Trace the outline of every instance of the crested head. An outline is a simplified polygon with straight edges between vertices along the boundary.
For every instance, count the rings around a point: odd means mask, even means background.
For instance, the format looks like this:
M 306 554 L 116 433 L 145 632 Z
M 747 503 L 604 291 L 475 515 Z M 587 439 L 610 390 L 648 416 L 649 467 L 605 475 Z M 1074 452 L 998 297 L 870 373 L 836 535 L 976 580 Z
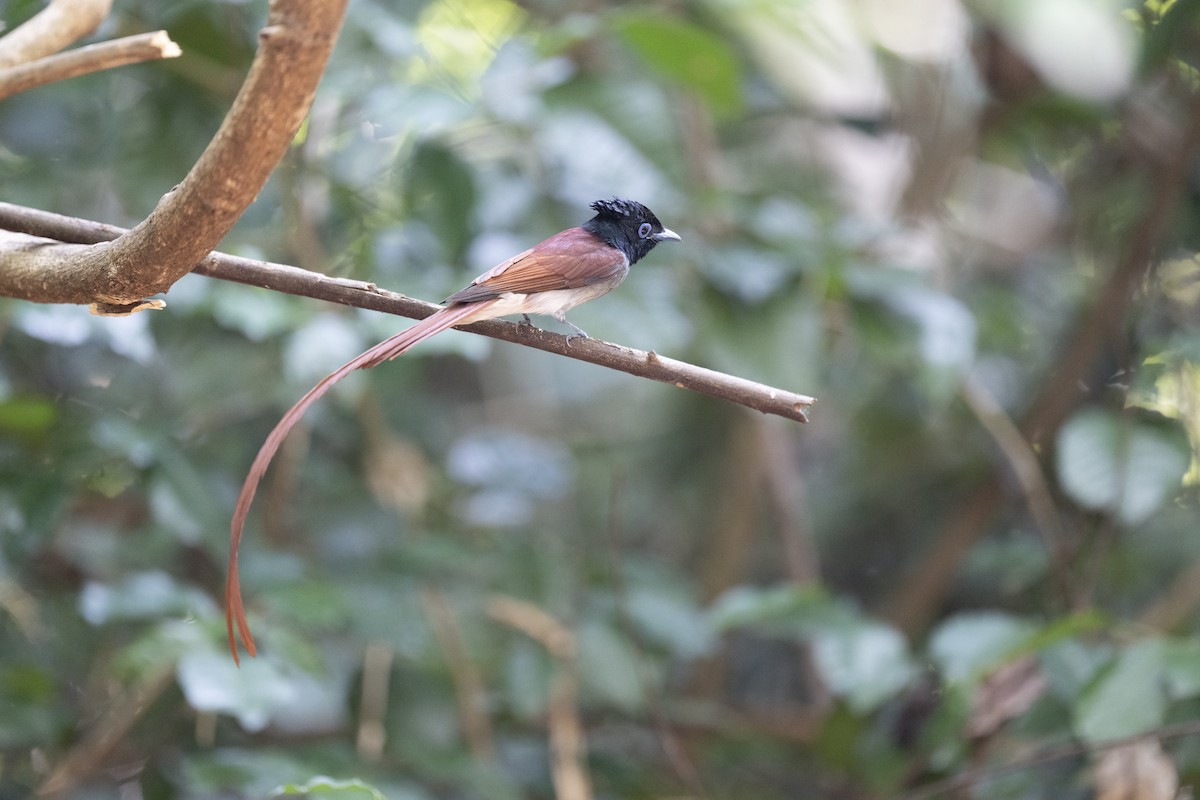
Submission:
M 615 198 L 609 200 L 597 200 L 589 206 L 598 213 L 582 227 L 608 244 L 622 251 L 632 264 L 647 254 L 660 241 L 677 241 L 681 238 L 672 231 L 664 227 L 653 212 L 643 204 L 630 200 Z

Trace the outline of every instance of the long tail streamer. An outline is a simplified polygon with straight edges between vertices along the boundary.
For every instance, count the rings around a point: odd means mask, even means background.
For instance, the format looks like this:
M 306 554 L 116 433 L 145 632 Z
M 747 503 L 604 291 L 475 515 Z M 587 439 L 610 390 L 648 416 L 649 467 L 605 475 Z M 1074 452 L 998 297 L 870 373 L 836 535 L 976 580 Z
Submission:
M 446 308 L 385 340 L 347 362 L 321 380 L 286 412 L 268 436 L 258 452 L 243 483 L 232 517 L 230 547 L 225 595 L 227 629 L 230 648 L 235 662 L 240 664 L 235 627 L 243 645 L 251 656 L 256 656 L 256 646 L 248 624 L 239 581 L 238 554 L 246 518 L 262 477 L 285 438 L 309 407 L 327 392 L 332 386 L 357 369 L 373 367 L 397 357 L 427 338 L 478 315 L 488 303 L 470 303 Z

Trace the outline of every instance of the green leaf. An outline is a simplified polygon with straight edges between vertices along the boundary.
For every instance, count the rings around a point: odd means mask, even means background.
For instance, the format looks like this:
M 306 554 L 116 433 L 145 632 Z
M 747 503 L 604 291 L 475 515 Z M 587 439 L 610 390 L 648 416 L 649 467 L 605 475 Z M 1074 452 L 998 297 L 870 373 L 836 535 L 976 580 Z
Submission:
M 453 150 L 435 141 L 423 141 L 416 148 L 409 162 L 405 176 L 405 202 L 416 216 L 426 222 L 448 249 L 449 260 L 458 260 L 471 240 L 472 216 L 477 196 L 472 172 Z
M 960 374 L 966 371 L 974 360 L 976 332 L 975 318 L 969 309 L 960 301 L 948 294 L 924 287 L 912 286 L 888 294 L 885 301 L 896 312 L 909 319 L 918 326 L 920 355 L 929 367 L 936 370 L 947 370 Z
M 1074 705 L 1076 699 L 1112 658 L 1112 648 L 1108 645 L 1065 639 L 1046 648 L 1039 655 L 1039 661 L 1045 673 L 1052 692 L 1064 702 Z
M 841 627 L 820 634 L 814 638 L 814 655 L 816 664 L 825 682 L 834 694 L 845 698 L 851 709 L 864 714 L 875 709 L 909 683 L 918 671 L 909 656 L 905 639 L 897 630 L 881 623 L 866 622 L 861 624 Z
M 274 789 L 300 776 L 306 777 L 321 769 L 309 765 L 312 757 L 298 753 L 291 756 L 281 748 L 243 749 L 230 746 L 182 754 L 178 769 L 180 782 L 196 797 L 218 797 L 228 795 L 231 787 L 237 787 L 239 797 L 266 797 Z
M 291 796 L 344 798 L 344 800 L 353 800 L 360 797 L 366 800 L 386 800 L 385 795 L 375 787 L 359 779 L 338 780 L 323 776 L 317 776 L 302 784 L 285 784 L 274 789 L 268 796 L 272 797 Z
M 1165 7 L 1158 20 L 1147 32 L 1144 39 L 1140 69 L 1145 74 L 1173 55 L 1178 58 L 1185 59 L 1194 65 L 1196 60 L 1194 50 L 1189 44 L 1189 38 L 1194 35 L 1196 18 L 1200 15 L 1200 3 L 1196 0 L 1177 0 L 1169 3 L 1162 3 L 1160 7 Z
M 353 318 L 345 315 L 333 313 L 322 313 L 294 332 L 288 339 L 284 352 L 284 366 L 288 377 L 304 384 L 318 380 L 363 350 L 363 339 Z
M 843 623 L 856 621 L 858 617 L 853 611 L 831 599 L 820 587 L 788 583 L 777 587 L 762 588 L 743 586 L 734 587 L 718 597 L 708 612 L 711 624 L 716 632 L 742 627 L 753 627 L 762 631 L 779 635 L 802 636 Z
M 145 629 L 138 637 L 121 649 L 113 663 L 113 675 L 118 679 L 129 682 L 143 681 L 153 674 L 172 668 L 183 655 L 194 650 L 211 649 L 216 630 L 215 618 L 210 625 L 197 624 L 193 619 L 171 619 Z M 224 636 L 224 622 L 220 626 L 220 636 Z
M 684 20 L 659 15 L 630 14 L 617 18 L 614 28 L 625 41 L 649 66 L 667 78 L 695 91 L 718 117 L 734 116 L 741 108 L 741 67 L 731 48 L 723 40 L 706 30 Z
M 663 586 L 642 585 L 631 588 L 628 593 L 627 608 L 629 615 L 642 633 L 668 648 L 674 653 L 682 657 L 695 657 L 707 651 L 714 643 L 714 634 L 707 617 L 679 592 Z
M 1200 639 L 1171 639 L 1164 644 L 1164 666 L 1167 691 L 1172 699 L 1177 700 L 1192 698 L 1200 695 Z
M 214 320 L 225 328 L 238 331 L 252 342 L 262 342 L 288 331 L 295 325 L 301 313 L 300 307 L 293 298 L 281 294 L 251 290 L 244 286 L 214 282 L 212 288 L 211 314 Z
M 531 720 L 545 713 L 551 680 L 552 668 L 543 650 L 526 638 L 515 638 L 509 649 L 505 663 L 504 678 L 507 700 L 513 711 L 520 719 Z
M 1166 713 L 1167 697 L 1163 683 L 1166 649 L 1162 640 L 1155 639 L 1138 643 L 1121 653 L 1111 667 L 1098 677 L 1082 696 L 1076 710 L 1074 725 L 1077 735 L 1086 742 L 1099 742 L 1139 734 L 1152 730 L 1162 724 Z
M 944 622 L 932 635 L 930 643 L 930 655 L 949 681 L 974 680 L 1013 653 L 1035 633 L 1036 627 L 1028 621 L 1002 613 L 984 612 L 959 614 Z
M 1056 468 L 1059 480 L 1065 490 L 1079 505 L 1092 510 L 1114 513 L 1126 524 L 1135 525 L 1146 520 L 1171 496 L 1179 490 L 1190 461 L 1190 451 L 1185 438 L 1158 427 L 1097 409 L 1087 409 L 1078 413 L 1062 427 L 1058 435 Z
M 595 694 L 625 712 L 634 712 L 642 706 L 642 690 L 636 656 L 621 635 L 607 624 L 592 622 L 583 626 L 578 635 L 580 673 L 583 685 Z
M 54 426 L 57 416 L 53 403 L 45 398 L 30 396 L 17 396 L 0 401 L 0 434 L 12 435 L 27 441 L 40 439 Z
M 709 613 L 710 623 L 716 631 L 748 626 L 770 635 L 812 640 L 817 667 L 833 692 L 846 700 L 854 710 L 865 713 L 875 708 L 909 682 L 916 672 L 902 635 L 889 626 L 870 620 L 849 604 L 831 599 L 824 591 L 816 587 L 787 584 L 773 588 L 736 587 L 720 596 Z
M 208 616 L 216 614 L 216 608 L 208 595 L 198 589 L 179 584 L 165 572 L 153 570 L 130 575 L 119 583 L 109 584 L 90 582 L 85 585 L 81 593 L 79 603 L 81 616 L 93 625 L 101 625 L 112 621 L 186 615 Z
M 188 703 L 197 711 L 220 712 L 234 715 L 246 730 L 253 732 L 264 729 L 276 710 L 299 702 L 304 698 L 296 683 L 281 668 L 268 658 L 244 659 L 239 668 L 226 653 L 209 650 L 198 650 L 187 653 L 180 659 L 177 670 L 177 678 Z

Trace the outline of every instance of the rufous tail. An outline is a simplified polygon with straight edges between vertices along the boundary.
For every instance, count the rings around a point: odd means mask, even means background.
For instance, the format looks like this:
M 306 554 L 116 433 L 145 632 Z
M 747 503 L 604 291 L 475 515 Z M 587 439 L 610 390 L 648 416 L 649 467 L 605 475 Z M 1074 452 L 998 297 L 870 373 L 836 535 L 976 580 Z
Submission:
M 356 369 L 372 367 L 401 355 L 420 342 L 479 313 L 487 303 L 472 303 L 448 307 L 385 340 L 347 362 L 321 380 L 286 412 L 268 436 L 254 459 L 241 489 L 231 522 L 230 547 L 225 595 L 227 630 L 230 648 L 235 664 L 240 662 L 234 627 L 250 656 L 256 656 L 256 645 L 249 628 L 239 583 L 238 554 L 246 518 L 260 482 L 274 456 L 289 432 L 312 404 L 326 393 L 331 387 Z

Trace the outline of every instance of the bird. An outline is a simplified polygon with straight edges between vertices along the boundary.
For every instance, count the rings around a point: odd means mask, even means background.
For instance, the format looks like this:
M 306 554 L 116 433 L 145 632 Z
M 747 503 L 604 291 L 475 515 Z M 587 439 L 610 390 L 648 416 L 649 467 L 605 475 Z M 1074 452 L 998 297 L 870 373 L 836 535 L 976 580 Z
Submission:
M 371 368 L 400 356 L 419 343 L 451 327 L 504 316 L 521 315 L 528 324 L 530 314 L 547 315 L 573 329 L 566 342 L 587 337 L 586 332 L 565 319 L 565 311 L 608 293 L 626 278 L 632 265 L 642 259 L 661 241 L 680 241 L 682 237 L 664 226 L 650 209 L 637 201 L 615 198 L 590 203 L 595 215 L 578 227 L 569 228 L 506 260 L 475 278 L 469 285 L 447 298 L 439 311 L 361 353 L 322 379 L 287 411 L 267 437 L 253 461 L 239 493 L 231 523 L 230 549 L 225 590 L 225 604 L 228 640 L 235 663 L 240 663 L 235 627 L 247 652 L 254 657 L 258 651 L 248 625 L 239 581 L 238 554 L 245 521 L 261 478 L 291 428 L 312 404 L 340 380 L 357 369 Z

